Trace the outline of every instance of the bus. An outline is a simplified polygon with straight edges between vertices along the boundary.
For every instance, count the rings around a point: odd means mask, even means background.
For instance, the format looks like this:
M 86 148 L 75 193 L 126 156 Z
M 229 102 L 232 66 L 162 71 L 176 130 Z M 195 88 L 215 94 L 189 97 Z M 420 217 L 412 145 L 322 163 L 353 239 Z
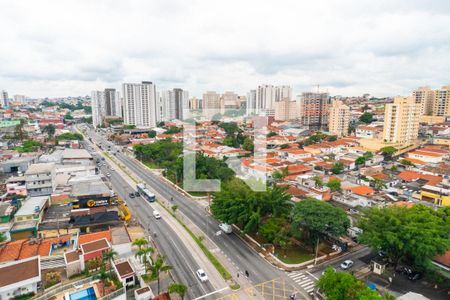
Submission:
M 149 191 L 143 183 L 140 183 L 136 185 L 137 189 L 137 190 L 141 196 L 143 196 L 146 200 L 150 202 L 154 202 L 156 199 L 155 195 Z

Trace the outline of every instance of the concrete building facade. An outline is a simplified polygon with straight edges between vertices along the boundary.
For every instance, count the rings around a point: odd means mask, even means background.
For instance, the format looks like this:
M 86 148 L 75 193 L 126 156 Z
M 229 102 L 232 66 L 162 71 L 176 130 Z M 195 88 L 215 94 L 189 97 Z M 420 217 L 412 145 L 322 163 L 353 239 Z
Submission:
M 123 107 L 124 125 L 134 125 L 139 128 L 151 128 L 156 127 L 157 117 L 157 98 L 155 85 L 151 82 L 147 81 L 143 81 L 142 83 L 125 83 L 122 85 L 123 91 Z
M 385 143 L 391 143 L 401 145 L 409 145 L 415 142 L 418 136 L 420 116 L 421 112 L 421 104 L 417 104 L 412 96 L 406 97 L 396 96 L 393 103 L 386 104 L 385 109 L 383 139 Z
M 350 118 L 350 108 L 341 101 L 334 101 L 331 106 L 329 112 L 329 132 L 334 135 L 337 135 L 338 137 L 347 136 L 348 134 Z
M 325 128 L 328 124 L 329 109 L 331 104 L 331 99 L 328 93 L 322 93 L 306 92 L 301 94 L 300 101 L 300 107 L 302 124 L 308 128 L 316 130 L 320 129 Z

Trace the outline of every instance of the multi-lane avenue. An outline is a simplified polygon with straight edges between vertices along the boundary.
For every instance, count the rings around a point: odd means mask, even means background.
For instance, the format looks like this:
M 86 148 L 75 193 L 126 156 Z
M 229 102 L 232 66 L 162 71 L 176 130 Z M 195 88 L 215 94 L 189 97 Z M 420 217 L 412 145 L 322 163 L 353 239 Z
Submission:
M 118 147 L 99 134 L 90 129 L 89 134 L 95 143 L 103 147 L 103 149 L 112 149 L 115 154 L 115 158 L 129 170 L 137 176 L 152 190 L 157 194 L 168 201 L 170 199 L 187 218 L 201 231 L 203 236 L 207 237 L 233 264 L 241 272 L 247 271 L 249 275 L 248 282 L 253 285 L 279 278 L 285 280 L 286 284 L 295 287 L 303 298 L 309 297 L 316 282 L 327 265 L 320 266 L 307 271 L 292 273 L 282 271 L 272 265 L 262 258 L 235 234 L 225 234 L 217 235 L 216 233 L 219 229 L 219 223 L 211 216 L 207 212 L 203 206 L 186 196 L 132 157 L 119 151 Z M 356 260 L 361 256 L 365 255 L 370 251 L 365 250 L 351 255 L 351 258 Z M 177 250 L 172 248 L 175 242 L 169 241 L 164 250 L 170 253 Z M 145 207 L 141 207 L 131 208 L 147 216 L 150 212 L 145 212 Z M 179 276 L 188 276 L 189 271 L 189 267 L 183 266 L 181 272 L 187 273 Z M 337 267 L 344 259 L 344 258 L 333 261 L 333 266 Z M 192 263 L 182 259 L 180 265 Z M 183 249 L 183 245 L 177 245 L 179 249 Z M 232 274 L 234 278 L 239 274 Z

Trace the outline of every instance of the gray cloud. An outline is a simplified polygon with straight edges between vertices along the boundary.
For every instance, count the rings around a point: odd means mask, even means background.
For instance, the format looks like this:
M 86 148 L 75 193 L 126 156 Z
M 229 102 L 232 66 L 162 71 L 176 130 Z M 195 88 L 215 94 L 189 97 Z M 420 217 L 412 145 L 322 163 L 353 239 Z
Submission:
M 118 88 L 123 81 L 151 80 L 161 88 L 183 87 L 189 90 L 191 95 L 200 96 L 206 90 L 231 90 L 244 93 L 262 83 L 287 84 L 293 85 L 297 94 L 319 84 L 333 94 L 355 95 L 367 92 L 377 95 L 392 95 L 406 93 L 417 86 L 426 84 L 436 87 L 449 83 L 450 67 L 450 2 L 445 0 L 422 1 L 418 0 L 401 1 L 385 0 L 374 1 L 354 0 L 303 1 L 290 0 L 273 1 L 238 1 L 176 0 L 90 1 L 86 0 L 72 1 L 1 1 L 0 36 L 0 88 L 37 97 L 89 94 L 90 90 L 112 86 Z

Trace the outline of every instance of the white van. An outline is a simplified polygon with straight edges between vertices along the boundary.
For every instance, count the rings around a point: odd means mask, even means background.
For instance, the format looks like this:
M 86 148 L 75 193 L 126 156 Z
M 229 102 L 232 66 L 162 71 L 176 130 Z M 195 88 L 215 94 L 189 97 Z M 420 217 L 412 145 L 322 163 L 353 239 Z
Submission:
M 224 233 L 228 234 L 232 233 L 232 226 L 228 224 L 224 223 L 221 223 L 219 226 L 219 227 Z
M 153 211 L 153 215 L 156 219 L 160 219 L 161 217 L 159 211 L 155 210 Z

